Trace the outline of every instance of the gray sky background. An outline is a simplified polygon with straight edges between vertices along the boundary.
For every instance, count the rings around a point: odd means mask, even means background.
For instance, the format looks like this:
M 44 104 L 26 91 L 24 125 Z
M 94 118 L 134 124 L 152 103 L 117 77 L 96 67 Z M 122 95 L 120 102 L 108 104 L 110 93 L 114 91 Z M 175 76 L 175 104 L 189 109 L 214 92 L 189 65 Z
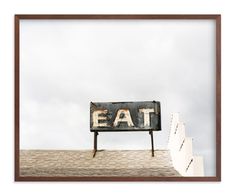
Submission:
M 193 148 L 196 155 L 204 156 L 205 171 L 206 175 L 215 175 L 215 22 L 208 20 L 153 20 L 149 21 L 143 20 L 110 21 L 98 20 L 55 20 L 26 20 L 20 22 L 20 149 L 93 149 L 93 135 L 89 130 L 89 102 L 128 101 L 150 101 L 155 100 L 161 102 L 162 122 L 162 131 L 154 133 L 156 148 L 167 148 L 170 125 L 171 114 L 178 111 L 182 120 L 186 125 L 186 136 L 194 138 Z M 147 132 L 119 133 L 103 133 L 99 135 L 98 145 L 100 149 L 150 149 L 150 136 Z

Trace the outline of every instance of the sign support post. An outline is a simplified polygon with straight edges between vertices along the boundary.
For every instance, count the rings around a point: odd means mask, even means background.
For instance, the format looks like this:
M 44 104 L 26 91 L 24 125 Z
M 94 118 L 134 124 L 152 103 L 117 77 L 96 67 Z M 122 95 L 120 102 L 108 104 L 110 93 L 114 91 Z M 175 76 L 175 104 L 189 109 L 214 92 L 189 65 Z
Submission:
M 95 157 L 97 150 L 97 141 L 98 133 L 96 130 L 94 133 L 94 146 L 93 159 Z
M 152 153 L 152 157 L 154 157 L 154 142 L 153 135 L 153 131 L 150 131 L 149 133 L 151 136 L 151 143 Z

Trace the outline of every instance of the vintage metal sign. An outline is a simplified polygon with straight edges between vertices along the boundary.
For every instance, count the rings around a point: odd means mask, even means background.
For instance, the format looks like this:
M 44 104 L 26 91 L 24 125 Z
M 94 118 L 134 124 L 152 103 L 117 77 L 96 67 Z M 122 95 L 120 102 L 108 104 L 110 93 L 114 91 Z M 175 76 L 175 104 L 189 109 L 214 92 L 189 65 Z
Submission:
M 102 102 L 90 103 L 90 129 L 92 132 L 111 131 L 157 131 L 161 130 L 161 119 L 160 102 L 153 101 L 149 102 Z

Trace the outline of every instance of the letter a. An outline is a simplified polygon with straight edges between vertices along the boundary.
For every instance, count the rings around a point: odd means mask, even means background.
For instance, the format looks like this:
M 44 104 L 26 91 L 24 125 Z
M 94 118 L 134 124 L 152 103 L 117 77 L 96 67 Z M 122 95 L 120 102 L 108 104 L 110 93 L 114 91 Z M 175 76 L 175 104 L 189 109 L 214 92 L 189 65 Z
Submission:
M 114 122 L 113 125 L 116 126 L 120 123 L 118 122 L 126 122 L 129 127 L 134 127 L 133 120 L 132 122 L 131 116 L 129 110 L 125 109 L 119 109 L 118 111 Z

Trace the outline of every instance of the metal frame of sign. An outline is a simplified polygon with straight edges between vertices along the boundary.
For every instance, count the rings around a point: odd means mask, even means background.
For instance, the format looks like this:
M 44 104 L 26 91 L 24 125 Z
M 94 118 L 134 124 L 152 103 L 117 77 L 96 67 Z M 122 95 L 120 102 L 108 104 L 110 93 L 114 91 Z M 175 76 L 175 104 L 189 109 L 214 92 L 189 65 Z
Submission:
M 94 150 L 93 157 L 95 157 L 97 151 L 98 139 L 99 132 L 116 132 L 137 131 L 135 132 L 142 131 L 148 131 L 151 137 L 151 147 L 152 157 L 154 157 L 154 144 L 153 131 L 161 131 L 161 115 L 160 102 L 152 101 L 145 101 L 143 102 L 108 102 L 98 103 L 90 102 L 90 131 L 94 133 Z M 115 120 L 116 122 L 117 117 L 123 113 L 127 113 L 128 119 L 131 123 L 120 123 L 115 125 Z M 98 116 L 101 115 L 100 118 L 102 122 L 99 125 L 99 121 Z M 145 114 L 149 122 L 145 122 Z M 94 122 L 94 118 L 95 118 L 97 122 Z M 118 114 L 120 110 L 121 114 Z M 95 126 L 94 128 L 94 124 L 98 124 Z M 145 110 L 146 114 L 143 113 Z M 97 114 L 93 116 L 96 112 Z

